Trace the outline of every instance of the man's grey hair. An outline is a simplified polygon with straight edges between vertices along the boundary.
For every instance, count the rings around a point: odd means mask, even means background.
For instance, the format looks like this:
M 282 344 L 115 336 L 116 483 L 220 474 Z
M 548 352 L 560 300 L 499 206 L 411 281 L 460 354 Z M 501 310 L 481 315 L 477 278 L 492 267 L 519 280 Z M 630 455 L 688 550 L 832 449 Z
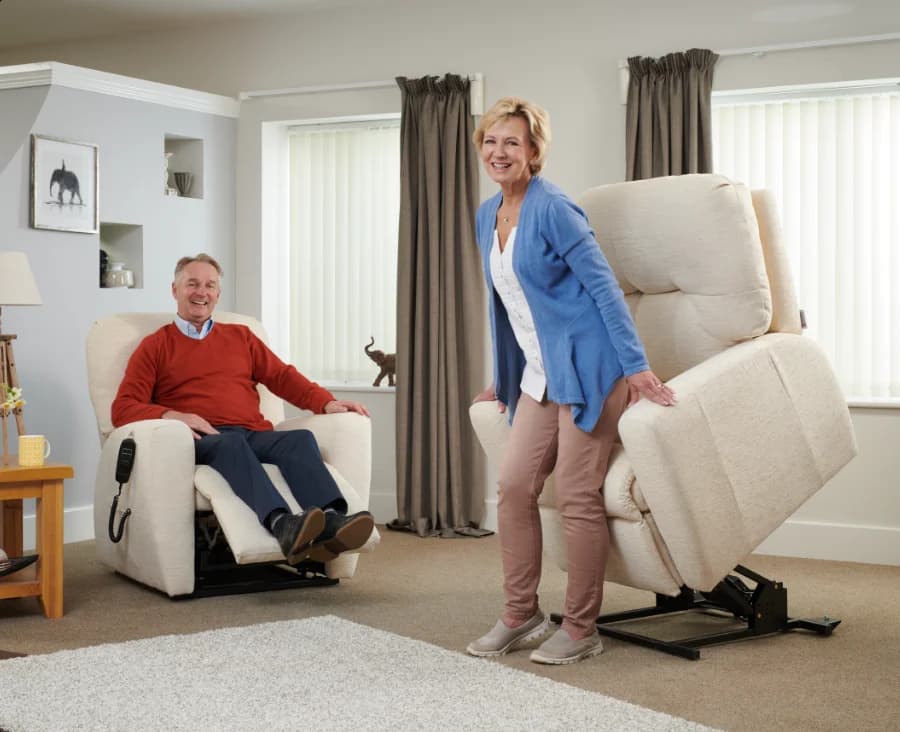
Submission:
M 219 276 L 223 277 L 223 270 L 215 258 L 205 253 L 201 253 L 191 257 L 187 256 L 183 257 L 177 262 L 174 273 L 174 279 L 177 280 L 184 268 L 195 262 L 203 262 L 212 265 L 217 271 Z

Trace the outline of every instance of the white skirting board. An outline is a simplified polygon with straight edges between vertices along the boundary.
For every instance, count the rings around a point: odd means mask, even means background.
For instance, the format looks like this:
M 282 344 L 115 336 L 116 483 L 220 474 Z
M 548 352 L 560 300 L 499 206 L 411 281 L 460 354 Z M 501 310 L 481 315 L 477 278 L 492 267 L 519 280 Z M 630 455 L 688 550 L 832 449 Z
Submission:
M 900 528 L 843 524 L 795 520 L 789 520 L 773 532 L 753 553 L 761 554 L 900 566 Z
M 854 525 L 792 520 L 788 520 L 760 545 L 754 553 L 771 555 L 900 566 L 900 528 Z M 94 539 L 93 506 L 65 509 L 64 528 L 66 544 Z M 388 493 L 372 493 L 370 506 L 377 523 L 384 523 L 396 518 L 396 496 Z M 35 546 L 35 518 L 32 512 L 24 517 L 24 545 L 27 552 Z M 497 531 L 496 500 L 488 500 L 482 527 Z
M 64 509 L 64 543 L 72 543 L 94 539 L 94 529 L 93 506 L 88 506 Z M 23 518 L 23 546 L 26 554 L 33 552 L 35 545 L 36 527 L 35 516 L 33 512 L 28 512 L 29 507 L 26 499 L 24 508 L 26 512 Z
M 372 513 L 377 524 L 382 524 L 390 522 L 397 518 L 397 501 L 395 493 L 384 493 L 372 492 L 370 495 L 370 502 L 369 509 Z
M 793 520 L 788 520 L 774 532 L 755 550 L 756 554 L 900 566 L 900 528 L 841 524 Z M 496 500 L 487 500 L 484 527 L 497 531 L 497 509 Z

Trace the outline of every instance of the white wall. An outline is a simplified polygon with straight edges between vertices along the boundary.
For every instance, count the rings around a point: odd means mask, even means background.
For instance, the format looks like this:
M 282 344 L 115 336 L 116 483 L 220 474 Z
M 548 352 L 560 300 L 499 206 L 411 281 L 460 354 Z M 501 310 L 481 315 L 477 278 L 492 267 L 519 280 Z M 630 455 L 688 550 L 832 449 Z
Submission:
M 618 60 L 634 55 L 655 55 L 691 47 L 723 49 L 887 33 L 900 31 L 900 3 L 855 2 L 851 14 L 812 19 L 771 19 L 779 4 L 696 1 L 690 3 L 638 2 L 630 4 L 573 0 L 478 3 L 473 1 L 404 3 L 384 0 L 356 8 L 341 8 L 250 23 L 216 25 L 0 52 L 0 63 L 18 63 L 49 58 L 229 95 L 245 90 L 388 79 L 401 75 L 484 72 L 486 102 L 511 93 L 543 103 L 552 114 L 554 141 L 545 174 L 573 195 L 593 185 L 622 180 L 624 170 L 624 109 L 619 100 Z M 763 547 L 775 551 L 833 556 L 864 561 L 900 561 L 900 495 L 894 488 L 900 429 L 900 412 L 855 409 L 852 416 L 860 437 L 861 457 L 797 512 L 796 517 Z M 725 89 L 837 80 L 896 76 L 900 45 L 897 41 L 835 48 L 723 57 L 717 66 L 715 88 Z M 245 111 L 242 115 L 238 160 L 237 306 L 255 313 L 260 299 L 258 272 L 261 265 L 259 166 L 254 127 L 263 117 Z M 364 93 L 335 93 L 302 100 L 315 115 L 341 114 L 340 110 L 373 107 L 370 111 L 392 111 Z M 268 102 L 267 106 L 289 105 L 283 115 L 299 114 L 294 99 Z M 482 178 L 482 198 L 493 192 Z M 874 555 L 867 546 L 883 547 Z
M 19 335 L 14 345 L 19 377 L 25 397 L 24 422 L 29 432 L 46 434 L 53 445 L 51 461 L 73 464 L 76 476 L 65 485 L 66 536 L 70 541 L 93 537 L 93 486 L 100 445 L 93 411 L 88 397 L 85 352 L 85 337 L 95 318 L 119 311 L 173 311 L 170 287 L 174 265 L 180 256 L 204 250 L 221 259 L 226 270 L 221 307 L 231 309 L 234 301 L 234 186 L 236 119 L 57 86 L 0 90 L 0 152 L 11 151 L 5 160 L 0 156 L 0 249 L 26 252 L 43 300 L 42 307 L 4 307 L 2 330 Z M 29 166 L 31 133 L 94 143 L 99 146 L 100 220 L 143 225 L 143 289 L 103 289 L 99 288 L 99 235 L 31 229 L 29 225 Z M 166 198 L 163 194 L 164 137 L 168 133 L 203 139 L 206 158 L 203 199 Z M 33 538 L 33 522 L 26 523 L 26 547 Z M 19 110 L 16 118 L 5 116 L 7 110 Z M 10 451 L 15 452 L 15 430 Z

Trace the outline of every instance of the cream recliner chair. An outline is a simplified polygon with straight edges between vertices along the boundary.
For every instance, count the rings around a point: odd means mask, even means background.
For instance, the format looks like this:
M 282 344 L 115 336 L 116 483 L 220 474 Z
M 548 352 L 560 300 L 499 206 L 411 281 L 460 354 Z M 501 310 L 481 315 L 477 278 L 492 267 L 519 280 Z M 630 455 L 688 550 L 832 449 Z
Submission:
M 197 596 L 315 584 L 330 584 L 354 574 L 359 555 L 346 553 L 323 565 L 307 563 L 289 569 L 274 537 L 260 524 L 254 512 L 236 496 L 220 474 L 208 466 L 195 466 L 193 437 L 185 424 L 171 420 L 144 420 L 114 429 L 109 412 L 131 353 L 144 337 L 172 320 L 172 313 L 127 313 L 95 321 L 87 338 L 87 362 L 90 395 L 96 415 L 102 448 L 97 474 L 94 507 L 96 547 L 99 559 L 114 570 L 173 596 Z M 283 402 L 260 384 L 261 412 L 279 430 L 304 428 L 314 432 L 323 457 L 347 501 L 349 513 L 368 508 L 371 472 L 371 427 L 368 419 L 352 413 L 298 417 L 285 421 Z M 110 507 L 120 488 L 115 478 L 120 445 L 127 436 L 136 440 L 136 455 L 130 479 L 122 491 L 112 529 Z M 217 310 L 216 321 L 245 324 L 264 341 L 267 336 L 257 319 Z M 299 508 L 276 466 L 265 465 L 267 471 L 293 511 Z M 117 531 L 128 508 L 122 540 L 116 544 L 109 536 Z M 379 540 L 377 528 L 361 551 L 370 551 Z
M 600 632 L 694 659 L 704 644 L 802 627 L 829 634 L 839 621 L 789 620 L 785 588 L 738 565 L 774 530 L 857 453 L 847 405 L 824 354 L 812 340 L 801 335 L 801 319 L 772 196 L 715 175 L 687 175 L 601 186 L 587 191 L 579 201 L 624 292 L 654 372 L 675 390 L 679 404 L 668 409 L 643 399 L 626 411 L 618 425 L 622 444 L 614 449 L 603 489 L 611 539 L 607 580 L 657 593 L 657 606 L 597 619 Z M 682 610 L 717 607 L 747 621 L 747 628 L 731 633 L 667 643 L 620 629 L 619 621 Z M 498 468 L 509 431 L 507 415 L 498 413 L 496 402 L 481 402 L 469 409 L 473 426 L 494 470 Z M 552 475 L 546 484 L 539 504 L 546 554 L 564 569 L 567 563 L 561 520 L 554 505 Z M 757 582 L 752 590 L 730 571 Z

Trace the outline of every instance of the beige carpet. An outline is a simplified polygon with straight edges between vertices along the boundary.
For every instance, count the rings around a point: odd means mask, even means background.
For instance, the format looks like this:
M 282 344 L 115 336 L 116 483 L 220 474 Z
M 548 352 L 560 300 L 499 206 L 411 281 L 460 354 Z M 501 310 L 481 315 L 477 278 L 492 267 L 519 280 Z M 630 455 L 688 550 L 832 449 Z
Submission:
M 844 621 L 829 639 L 801 632 L 705 649 L 701 661 L 687 661 L 609 639 L 603 656 L 567 667 L 541 667 L 529 662 L 526 651 L 504 657 L 502 664 L 703 724 L 729 730 L 900 730 L 900 568 L 768 557 L 757 557 L 746 563 L 755 570 L 787 585 L 792 616 L 830 615 Z M 496 539 L 427 539 L 386 531 L 376 553 L 362 556 L 357 576 L 334 587 L 176 602 L 110 573 L 94 561 L 92 542 L 66 546 L 66 617 L 54 622 L 43 618 L 34 599 L 0 601 L 0 650 L 32 654 L 133 639 L 329 614 L 461 652 L 469 641 L 494 624 L 501 605 L 499 552 Z M 611 613 L 650 603 L 651 595 L 608 584 L 604 610 Z M 541 590 L 543 608 L 553 612 L 561 607 L 565 574 L 547 565 Z

